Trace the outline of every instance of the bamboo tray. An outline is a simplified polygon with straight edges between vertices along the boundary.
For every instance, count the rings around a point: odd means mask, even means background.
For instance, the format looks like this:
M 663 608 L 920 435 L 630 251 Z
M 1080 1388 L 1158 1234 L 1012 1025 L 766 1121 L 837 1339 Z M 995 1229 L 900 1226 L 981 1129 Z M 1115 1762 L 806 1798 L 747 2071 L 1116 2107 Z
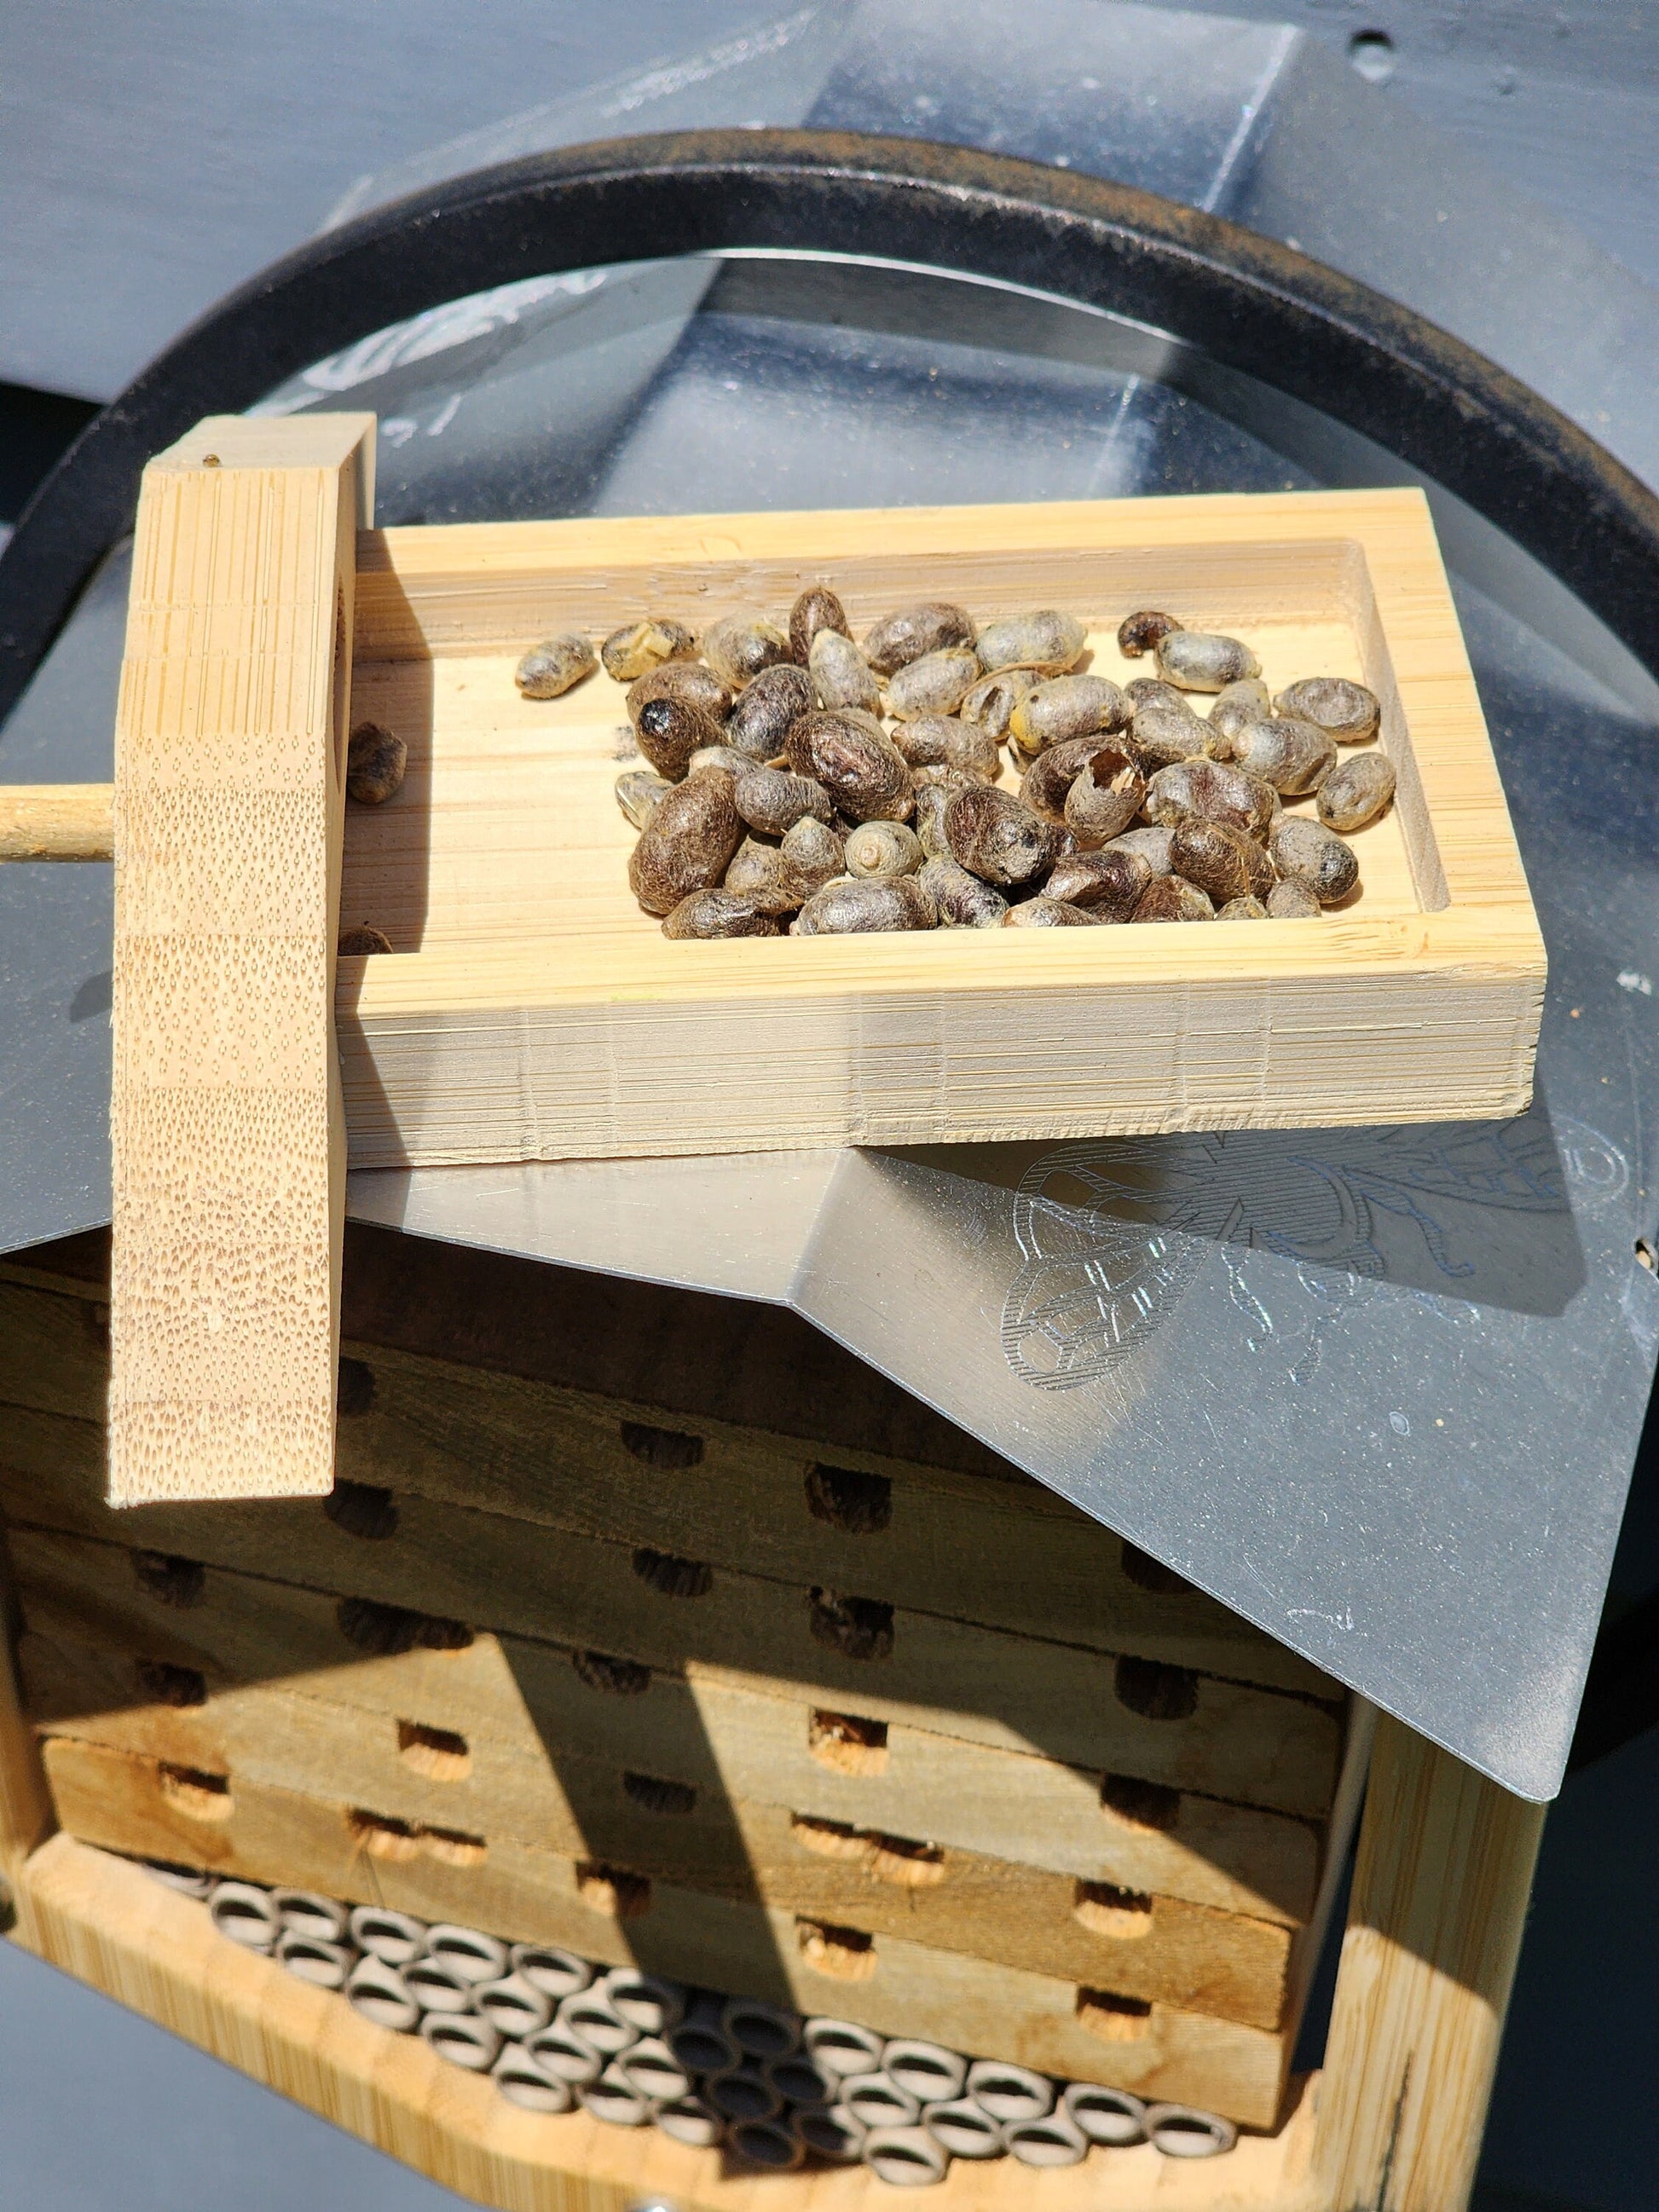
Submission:
M 331 1486 L 343 1167 L 1436 1120 L 1516 1115 L 1528 1103 L 1545 973 L 1544 952 L 1425 501 L 1415 490 L 410 529 L 359 529 L 373 513 L 373 416 L 319 414 L 276 422 L 209 417 L 147 468 L 138 514 L 112 790 L 0 795 L 0 854 L 114 854 L 111 1499 L 325 1493 Z M 817 578 L 831 580 L 858 627 L 907 602 L 948 593 L 983 617 L 1048 603 L 1089 621 L 1095 667 L 1127 676 L 1113 635 L 1124 611 L 1147 604 L 1248 640 L 1273 687 L 1316 673 L 1360 677 L 1377 693 L 1400 788 L 1391 813 L 1358 837 L 1363 881 L 1346 907 L 1309 921 L 671 943 L 632 901 L 615 775 L 634 750 L 621 689 L 598 674 L 556 702 L 521 700 L 513 671 L 526 646 L 558 629 L 598 635 L 652 611 L 707 626 L 746 604 L 781 612 Z M 409 744 L 408 779 L 384 808 L 346 809 L 343 763 L 353 717 L 386 720 Z M 37 834 L 30 822 L 64 799 L 88 818 L 89 840 Z M 336 960 L 338 929 L 369 923 L 392 952 Z
M 337 1012 L 354 1166 L 1509 1116 L 1528 1104 L 1545 973 L 1544 952 L 1425 502 L 1414 489 L 956 508 L 578 521 L 386 530 L 359 538 L 351 707 L 406 738 L 411 765 L 397 800 L 349 821 L 340 918 L 384 930 L 396 956 L 341 961 Z M 1146 604 L 1247 638 L 1272 689 L 1312 672 L 1359 677 L 1383 700 L 1382 744 L 1399 771 L 1397 805 L 1357 839 L 1363 884 L 1349 905 L 1316 921 L 1066 933 L 958 932 L 843 939 L 670 942 L 632 901 L 625 873 L 632 837 L 611 793 L 629 734 L 622 688 L 599 673 L 554 702 L 521 701 L 512 672 L 526 644 L 562 628 L 598 634 L 652 611 L 701 629 L 744 605 L 780 613 L 815 578 L 834 583 L 857 629 L 907 600 L 948 596 L 979 616 L 1054 604 L 1088 622 L 1094 670 L 1128 680 L 1113 635 L 1123 612 Z

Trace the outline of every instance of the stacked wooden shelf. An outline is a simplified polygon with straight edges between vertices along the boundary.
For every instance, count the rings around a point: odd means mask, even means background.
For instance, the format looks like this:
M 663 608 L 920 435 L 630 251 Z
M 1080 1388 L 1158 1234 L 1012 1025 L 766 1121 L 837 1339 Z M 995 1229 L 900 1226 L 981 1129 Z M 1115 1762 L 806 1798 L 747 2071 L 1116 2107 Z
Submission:
M 370 1231 L 354 1243 L 335 1498 L 113 1511 L 104 1504 L 100 1282 L 36 1262 L 0 1285 L 4 1513 L 21 1618 L 18 1667 L 62 1826 L 109 1849 L 304 1886 L 578 1950 L 1213 2110 L 1258 2129 L 1277 2122 L 1336 1827 L 1346 1832 L 1344 1700 L 1334 1685 L 1001 1462 L 824 1349 L 862 1382 L 831 1438 L 800 1433 L 827 1379 L 769 1362 L 767 1338 L 799 1326 L 750 1309 L 492 1265 L 495 1309 L 532 1289 L 567 1307 L 490 1344 L 468 1264 Z M 664 1371 L 664 1320 L 702 1340 L 701 1378 Z M 611 1371 L 593 1374 L 590 1346 L 603 1331 Z M 769 1405 L 744 1404 L 744 1364 Z

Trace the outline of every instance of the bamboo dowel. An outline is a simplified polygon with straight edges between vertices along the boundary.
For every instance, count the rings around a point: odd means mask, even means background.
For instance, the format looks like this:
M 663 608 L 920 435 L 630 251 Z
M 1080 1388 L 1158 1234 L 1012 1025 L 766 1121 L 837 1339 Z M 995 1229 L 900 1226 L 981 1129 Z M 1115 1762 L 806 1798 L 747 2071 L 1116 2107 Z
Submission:
M 0 861 L 48 860 L 52 861 L 109 860 L 112 859 L 112 784 L 88 784 L 0 787 Z

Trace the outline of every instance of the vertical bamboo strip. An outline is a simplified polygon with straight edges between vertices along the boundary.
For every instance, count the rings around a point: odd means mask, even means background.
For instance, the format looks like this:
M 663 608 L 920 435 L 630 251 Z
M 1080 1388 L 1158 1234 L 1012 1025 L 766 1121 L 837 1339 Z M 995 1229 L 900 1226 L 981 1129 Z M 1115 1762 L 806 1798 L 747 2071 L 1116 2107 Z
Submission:
M 1512 1796 L 1390 1718 L 1380 1721 L 1321 2091 L 1316 2160 L 1331 2212 L 1462 2212 L 1473 2185 L 1501 2033 L 1514 1976 L 1545 1809 Z
M 331 1486 L 345 1132 L 332 1018 L 357 531 L 369 517 L 373 416 L 356 413 L 270 422 L 210 417 L 146 468 L 140 502 L 116 735 L 112 1266 L 109 1492 L 111 1502 L 325 1493 Z

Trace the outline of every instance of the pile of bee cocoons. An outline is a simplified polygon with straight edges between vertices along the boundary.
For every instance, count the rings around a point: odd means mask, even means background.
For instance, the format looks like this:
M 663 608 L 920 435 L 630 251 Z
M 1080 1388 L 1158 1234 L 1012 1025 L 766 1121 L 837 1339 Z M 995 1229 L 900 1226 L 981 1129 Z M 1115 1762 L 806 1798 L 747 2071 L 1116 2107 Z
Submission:
M 1346 678 L 1312 675 L 1271 696 L 1249 645 L 1145 610 L 1124 618 L 1117 642 L 1127 659 L 1150 657 L 1158 673 L 1127 684 L 1079 671 L 1087 633 L 1074 614 L 1044 608 L 979 623 L 961 605 L 930 601 L 889 615 L 855 642 L 838 596 L 819 585 L 799 596 L 783 625 L 758 612 L 726 616 L 701 637 L 665 617 L 633 623 L 593 647 L 577 635 L 551 638 L 524 656 L 517 679 L 526 697 L 556 697 L 602 665 L 626 690 L 629 720 L 643 763 L 617 779 L 617 805 L 639 835 L 628 866 L 637 902 L 674 939 L 1315 917 L 1355 894 L 1359 865 L 1346 836 L 1380 818 L 1394 800 L 1395 769 L 1376 743 L 1381 708 L 1372 691 Z

